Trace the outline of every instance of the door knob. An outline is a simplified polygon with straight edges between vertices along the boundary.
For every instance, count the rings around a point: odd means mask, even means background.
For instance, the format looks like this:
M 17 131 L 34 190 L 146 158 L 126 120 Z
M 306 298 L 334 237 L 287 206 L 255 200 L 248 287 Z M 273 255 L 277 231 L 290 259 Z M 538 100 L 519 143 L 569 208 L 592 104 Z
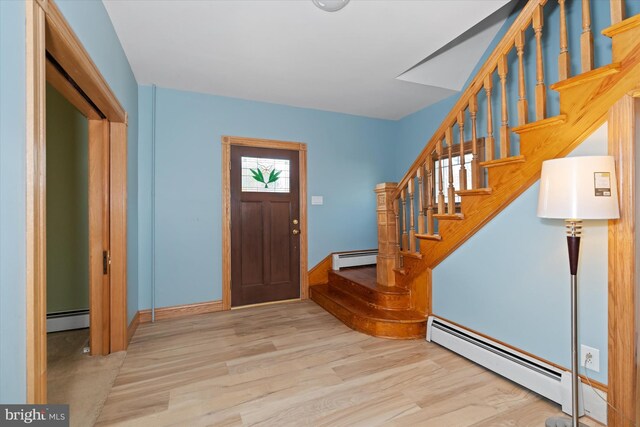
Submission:
M 295 236 L 296 235 L 300 234 L 300 230 L 296 229 L 292 230 L 292 232 Z

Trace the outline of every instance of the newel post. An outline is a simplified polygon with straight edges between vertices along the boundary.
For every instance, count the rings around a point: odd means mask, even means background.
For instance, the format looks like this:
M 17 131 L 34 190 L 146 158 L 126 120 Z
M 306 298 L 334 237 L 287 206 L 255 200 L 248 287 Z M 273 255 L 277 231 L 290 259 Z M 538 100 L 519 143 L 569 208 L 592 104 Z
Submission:
M 395 285 L 395 276 L 394 269 L 399 251 L 398 240 L 397 213 L 394 208 L 394 201 L 393 194 L 397 187 L 397 183 L 381 183 L 376 186 L 375 190 L 377 203 L 378 246 L 377 267 L 377 283 L 388 286 Z

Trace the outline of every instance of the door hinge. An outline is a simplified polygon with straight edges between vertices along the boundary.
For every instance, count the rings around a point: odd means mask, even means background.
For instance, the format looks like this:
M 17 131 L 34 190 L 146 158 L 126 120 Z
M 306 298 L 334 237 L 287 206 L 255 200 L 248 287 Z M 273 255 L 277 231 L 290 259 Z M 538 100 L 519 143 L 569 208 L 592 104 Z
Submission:
M 111 263 L 110 251 L 103 251 L 103 273 L 104 275 L 108 274 L 109 267 Z

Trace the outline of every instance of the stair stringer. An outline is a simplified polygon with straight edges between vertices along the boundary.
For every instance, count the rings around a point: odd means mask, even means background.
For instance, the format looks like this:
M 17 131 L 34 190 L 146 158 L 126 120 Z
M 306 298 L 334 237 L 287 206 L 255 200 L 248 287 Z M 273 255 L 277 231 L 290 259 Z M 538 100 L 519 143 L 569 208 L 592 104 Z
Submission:
M 636 26 L 624 33 L 625 43 L 630 39 L 628 33 L 632 32 L 637 35 L 634 47 L 626 50 L 626 55 L 612 73 L 610 65 L 596 70 L 587 76 L 583 74 L 570 79 L 572 84 L 560 83 L 552 87 L 560 93 L 560 112 L 567 118 L 550 126 L 534 127 L 521 133 L 520 147 L 525 159 L 523 163 L 512 163 L 488 169 L 488 186 L 493 192 L 489 195 L 474 195 L 462 197 L 461 208 L 465 219 L 457 221 L 440 221 L 439 226 L 440 241 L 420 240 L 421 258 L 404 258 L 402 274 L 396 273 L 396 284 L 410 289 L 425 286 L 420 274 L 425 270 L 434 268 L 539 179 L 543 160 L 565 157 L 606 121 L 609 109 L 622 97 L 640 87 L 640 27 Z M 615 49 L 617 36 L 613 36 L 613 44 Z

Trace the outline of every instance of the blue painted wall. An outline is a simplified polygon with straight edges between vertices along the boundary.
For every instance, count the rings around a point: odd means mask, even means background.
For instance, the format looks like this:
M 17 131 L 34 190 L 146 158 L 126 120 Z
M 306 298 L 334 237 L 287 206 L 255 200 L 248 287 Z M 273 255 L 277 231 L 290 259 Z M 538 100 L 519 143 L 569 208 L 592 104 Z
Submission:
M 130 66 L 103 3 L 98 0 L 83 1 L 67 0 L 57 0 L 57 5 L 73 29 L 128 114 L 127 189 L 128 193 L 127 236 L 128 320 L 132 319 L 138 309 L 138 145 L 138 86 Z
M 26 395 L 26 329 L 16 325 L 25 325 L 25 267 L 25 127 L 25 6 L 23 2 L 10 2 L 0 1 L 0 403 L 17 403 L 24 402 Z
M 395 176 L 393 181 L 399 181 L 404 175 L 443 121 L 459 98 L 460 94 L 456 94 L 405 117 L 397 122 L 396 126 L 397 130 L 396 147 L 394 169 Z
M 394 156 L 395 122 L 313 110 L 158 88 L 157 94 L 156 165 L 156 287 L 157 307 L 221 299 L 221 136 L 228 135 L 295 141 L 308 144 L 308 195 L 324 195 L 324 206 L 308 206 L 309 262 L 311 267 L 333 251 L 373 248 L 377 246 L 374 186 L 393 177 L 387 161 Z M 140 309 L 149 308 L 151 303 L 150 277 L 151 271 L 150 225 L 151 141 L 151 87 L 140 87 L 140 94 L 140 249 Z
M 568 258 L 563 221 L 536 218 L 538 185 L 536 183 L 433 270 L 433 308 L 435 314 L 464 325 L 563 366 L 570 367 L 570 295 Z M 591 377 L 606 384 L 607 375 L 607 221 L 585 221 L 580 254 L 579 272 L 580 343 L 599 349 L 601 369 L 600 373 L 589 372 Z M 605 124 L 570 155 L 607 155 L 607 127 Z

